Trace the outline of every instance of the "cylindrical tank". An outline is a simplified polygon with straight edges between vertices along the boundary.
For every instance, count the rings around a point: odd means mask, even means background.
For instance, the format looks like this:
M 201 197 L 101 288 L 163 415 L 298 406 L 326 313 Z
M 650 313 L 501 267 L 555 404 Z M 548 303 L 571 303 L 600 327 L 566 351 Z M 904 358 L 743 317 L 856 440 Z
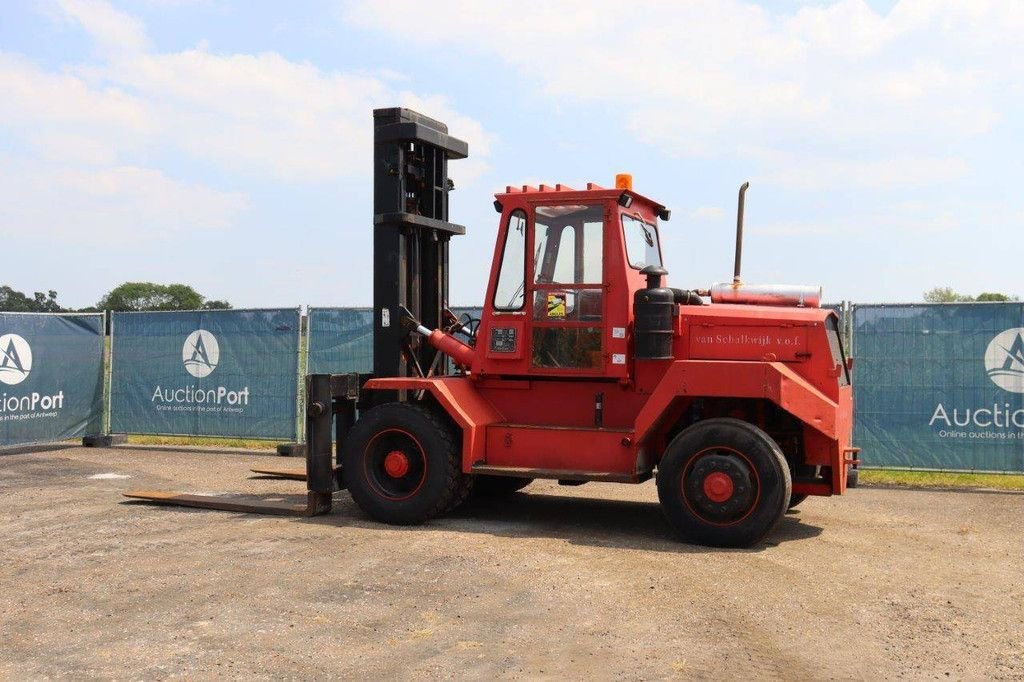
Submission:
M 717 283 L 712 285 L 710 292 L 712 303 L 752 304 L 756 305 L 802 307 L 820 308 L 822 293 L 821 286 L 805 285 L 759 285 L 724 283 Z
M 636 291 L 634 295 L 634 334 L 635 356 L 636 360 L 661 360 L 673 358 L 672 345 L 674 330 L 675 292 L 668 288 L 647 288 Z

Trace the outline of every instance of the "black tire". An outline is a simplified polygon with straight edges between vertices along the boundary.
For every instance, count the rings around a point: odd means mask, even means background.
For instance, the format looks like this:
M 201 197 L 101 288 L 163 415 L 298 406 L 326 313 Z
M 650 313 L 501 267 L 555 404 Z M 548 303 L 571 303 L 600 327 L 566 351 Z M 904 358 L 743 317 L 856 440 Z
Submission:
M 749 423 L 733 418 L 718 418 L 698 422 L 676 435 L 666 449 L 658 468 L 657 483 L 660 502 L 667 519 L 684 541 L 695 544 L 726 547 L 748 547 L 762 539 L 784 515 L 791 498 L 791 477 L 789 467 L 779 447 L 764 431 Z
M 483 475 L 475 475 L 472 496 L 478 498 L 500 497 L 517 492 L 532 483 L 534 479 L 529 478 Z
M 818 465 L 796 464 L 791 471 L 791 478 L 804 480 L 809 479 L 815 479 L 819 478 L 822 468 Z M 806 494 L 792 493 L 790 499 L 788 508 L 793 509 L 803 502 L 809 496 Z
M 461 449 L 459 435 L 442 416 L 423 406 L 406 403 L 389 403 L 365 411 L 350 432 L 342 457 L 342 463 L 346 485 L 356 504 L 375 520 L 394 525 L 416 525 L 445 513 L 464 500 L 472 483 L 471 477 L 461 472 Z
M 859 479 L 859 469 L 850 467 L 847 471 L 847 488 L 853 489 L 858 487 Z
M 458 486 L 455 494 L 442 514 L 446 514 L 455 510 L 460 507 L 473 496 L 475 485 L 475 476 L 471 475 L 462 475 L 462 484 Z

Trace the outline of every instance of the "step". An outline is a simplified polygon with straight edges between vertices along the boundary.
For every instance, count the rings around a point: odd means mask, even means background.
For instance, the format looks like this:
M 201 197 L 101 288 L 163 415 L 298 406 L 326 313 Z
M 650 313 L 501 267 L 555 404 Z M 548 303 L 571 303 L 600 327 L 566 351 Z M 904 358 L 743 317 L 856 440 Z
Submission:
M 651 478 L 650 472 L 628 474 L 613 472 L 602 472 L 571 470 L 488 465 L 486 464 L 474 464 L 471 471 L 475 474 L 541 479 L 628 483 L 640 483 Z
M 629 434 L 633 432 L 633 428 L 581 426 L 546 425 L 542 424 L 503 423 L 490 423 L 487 428 L 503 428 L 558 431 L 590 432 L 613 433 Z

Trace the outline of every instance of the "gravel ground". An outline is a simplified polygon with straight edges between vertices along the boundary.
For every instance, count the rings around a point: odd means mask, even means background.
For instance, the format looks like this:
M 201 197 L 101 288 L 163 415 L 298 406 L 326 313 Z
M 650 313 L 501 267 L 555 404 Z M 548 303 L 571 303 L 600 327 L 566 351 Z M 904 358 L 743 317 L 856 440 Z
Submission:
M 201 491 L 301 493 L 303 483 L 254 479 L 249 466 L 301 465 L 300 461 L 242 452 L 71 448 L 0 457 L 0 677 L 8 679 L 213 677 L 290 678 L 648 678 L 1024 678 L 1024 495 L 861 489 L 837 499 L 812 498 L 786 516 L 766 544 L 751 550 L 713 550 L 674 542 L 659 510 L 654 485 L 591 484 L 571 489 L 540 481 L 508 499 L 472 502 L 451 516 L 417 528 L 390 528 L 368 521 L 342 492 L 328 517 L 296 519 L 160 507 L 124 501 L 121 492 L 136 487 Z

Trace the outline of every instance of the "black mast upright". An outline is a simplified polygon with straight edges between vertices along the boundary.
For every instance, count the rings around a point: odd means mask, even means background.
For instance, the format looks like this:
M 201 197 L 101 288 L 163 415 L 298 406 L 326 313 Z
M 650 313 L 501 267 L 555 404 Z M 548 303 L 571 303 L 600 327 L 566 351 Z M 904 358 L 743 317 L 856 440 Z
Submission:
M 441 309 L 448 304 L 448 262 L 450 237 L 465 234 L 465 227 L 448 222 L 448 193 L 453 187 L 447 172 L 448 160 L 468 157 L 468 143 L 448 135 L 446 124 L 405 108 L 374 109 L 374 375 L 378 377 L 409 376 L 410 370 L 400 348 L 405 334 L 401 328 L 399 306 L 404 306 L 429 329 L 441 326 Z M 414 337 L 412 349 L 423 369 L 429 367 L 434 355 L 431 347 Z M 374 397 L 381 401 L 395 400 L 396 395 Z

